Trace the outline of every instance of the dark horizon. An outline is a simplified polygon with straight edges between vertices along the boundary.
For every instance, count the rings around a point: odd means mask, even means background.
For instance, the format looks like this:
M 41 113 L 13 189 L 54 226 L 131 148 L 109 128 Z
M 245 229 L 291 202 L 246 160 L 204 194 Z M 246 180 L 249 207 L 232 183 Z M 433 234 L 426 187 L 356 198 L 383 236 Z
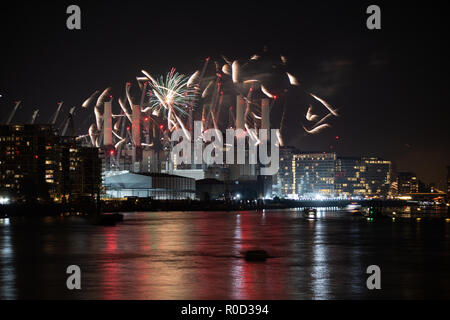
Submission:
M 0 85 L 0 104 L 4 110 L 2 122 L 13 108 L 13 101 L 22 99 L 23 107 L 16 113 L 15 121 L 28 121 L 33 110 L 40 109 L 38 121 L 46 121 L 54 112 L 57 102 L 63 100 L 66 108 L 79 105 L 93 92 L 111 86 L 117 96 L 122 94 L 125 82 L 133 81 L 143 68 L 154 74 L 166 74 L 173 66 L 181 73 L 190 74 L 200 68 L 205 57 L 218 57 L 222 54 L 233 58 L 246 59 L 266 45 L 274 55 L 282 54 L 289 59 L 289 70 L 297 76 L 304 87 L 322 97 L 339 110 L 340 116 L 334 120 L 331 127 L 317 136 L 305 135 L 301 128 L 302 115 L 297 108 L 304 108 L 301 100 L 289 101 L 289 115 L 286 145 L 293 145 L 305 151 L 312 150 L 334 151 L 341 156 L 377 156 L 394 162 L 399 171 L 414 171 L 423 182 L 444 186 L 450 158 L 447 102 L 450 98 L 447 83 L 449 50 L 445 46 L 447 26 L 443 3 L 428 7 L 399 3 L 387 5 L 379 2 L 382 13 L 382 30 L 371 31 L 366 28 L 366 9 L 370 2 L 363 1 L 340 4 L 296 4 L 248 2 L 236 4 L 225 2 L 220 5 L 208 3 L 185 4 L 144 2 L 140 1 L 123 3 L 99 1 L 93 2 L 77 1 L 82 11 L 82 30 L 69 32 L 66 27 L 66 9 L 72 2 L 63 1 L 56 3 L 9 4 L 0 14 L 1 35 L 3 43 Z M 75 120 L 80 127 L 88 114 L 80 111 Z

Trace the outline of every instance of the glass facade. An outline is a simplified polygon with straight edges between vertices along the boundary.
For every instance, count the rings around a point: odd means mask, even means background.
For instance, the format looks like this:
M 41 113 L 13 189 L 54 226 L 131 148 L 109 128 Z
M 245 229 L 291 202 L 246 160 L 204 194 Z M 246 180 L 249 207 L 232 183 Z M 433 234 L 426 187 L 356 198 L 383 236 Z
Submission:
M 303 153 L 293 155 L 293 168 L 292 172 L 293 178 L 293 188 L 294 194 L 305 197 L 315 198 L 323 196 L 327 197 L 334 196 L 335 192 L 335 169 L 336 153 Z

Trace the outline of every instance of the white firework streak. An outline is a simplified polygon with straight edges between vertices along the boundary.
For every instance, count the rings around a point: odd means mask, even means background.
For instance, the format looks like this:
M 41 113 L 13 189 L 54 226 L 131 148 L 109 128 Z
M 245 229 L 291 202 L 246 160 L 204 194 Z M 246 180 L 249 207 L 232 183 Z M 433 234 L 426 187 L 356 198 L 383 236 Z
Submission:
M 123 139 L 121 140 L 115 144 L 115 149 L 118 149 L 124 142 L 125 144 L 126 139 Z
M 202 94 L 202 98 L 205 98 L 209 93 L 210 89 L 214 83 L 214 80 L 211 80 L 208 84 L 206 88 L 205 89 Z
M 87 135 L 81 135 L 76 137 L 75 140 L 78 141 L 84 138 L 90 137 L 89 136 L 89 134 L 85 134 Z
M 230 65 L 226 64 L 224 66 L 223 64 L 222 71 L 223 73 L 227 75 L 231 75 L 232 73 L 232 71 Z
M 189 79 L 186 84 L 187 88 L 191 87 L 195 82 L 198 78 L 200 74 L 200 72 L 198 69 Z
M 140 89 L 142 90 L 143 88 L 143 86 L 141 82 L 143 82 L 148 81 L 147 77 L 136 77 L 136 79 Z
M 291 74 L 287 72 L 286 73 L 289 79 L 291 85 L 295 86 L 299 86 L 300 85 L 298 81 L 295 76 L 294 76 Z
M 254 145 L 259 145 L 261 142 L 257 135 L 255 134 L 254 130 L 251 130 L 247 124 L 244 124 L 245 128 L 248 133 L 250 138 L 254 141 Z
M 91 126 L 89 128 L 88 133 L 91 140 L 92 145 L 95 146 L 95 124 L 91 124 Z
M 113 130 L 112 132 L 117 138 L 121 140 L 121 139 L 125 139 L 124 138 L 120 136 Z
M 122 118 L 118 118 L 120 119 L 116 121 L 113 128 L 115 131 L 118 131 L 122 120 Z
M 255 112 L 252 112 L 254 118 L 260 120 L 262 119 L 262 117 L 255 114 Z
M 277 129 L 276 134 L 278 141 L 278 146 L 282 146 L 280 147 L 284 146 L 284 145 L 281 134 L 280 130 L 278 130 Z
M 324 129 L 328 127 L 330 127 L 330 125 L 328 124 L 323 124 L 321 125 L 320 125 L 310 130 L 306 129 L 307 128 L 303 126 L 304 129 L 307 133 L 312 134 L 318 133 Z
M 221 55 L 221 56 L 226 63 L 231 66 L 233 62 L 229 59 L 223 55 Z
M 332 116 L 332 113 L 330 113 L 325 116 L 319 121 L 314 125 L 317 126 L 321 124 L 327 119 Z
M 262 84 L 261 86 L 261 91 L 268 97 L 272 99 L 274 97 Z
M 90 104 L 91 102 L 94 98 L 99 92 L 98 90 L 96 91 L 87 99 L 83 102 L 82 106 L 83 108 L 87 108 Z
M 183 123 L 180 118 L 175 114 L 177 113 L 174 113 L 174 116 L 176 119 L 181 128 L 182 128 L 183 132 L 190 143 L 191 139 L 191 136 L 187 129 L 185 127 Z
M 128 83 L 127 82 L 126 89 L 126 94 L 128 102 L 130 106 L 131 110 L 133 110 L 134 105 L 131 97 L 130 92 L 131 85 Z
M 232 66 L 232 77 L 233 83 L 238 83 L 239 81 L 239 64 L 237 60 L 234 60 Z
M 96 107 L 100 107 L 104 101 L 106 97 L 107 93 L 108 94 L 111 89 L 112 88 L 106 88 L 103 92 L 99 97 L 97 100 Z
M 157 91 L 154 91 L 155 96 L 157 97 L 160 103 L 164 108 L 169 110 L 169 108 L 164 100 Z
M 99 108 L 96 106 L 94 109 L 94 110 L 96 121 L 97 130 L 99 130 L 100 132 L 102 125 L 102 119 L 103 117 L 101 113 L 100 112 Z
M 141 70 L 141 71 L 152 83 L 153 84 L 157 84 L 156 80 L 146 71 L 145 70 Z
M 172 108 L 169 107 L 167 119 L 168 129 L 169 131 L 173 131 L 173 128 L 176 127 L 176 123 L 172 120 Z
M 310 94 L 311 96 L 318 101 L 324 105 L 334 116 L 338 116 L 337 112 L 330 106 L 327 102 L 311 93 Z
M 119 106 L 120 104 L 121 108 L 130 122 L 132 122 L 131 116 L 128 111 L 124 103 L 120 97 L 118 100 L 119 102 Z
M 309 121 L 315 121 L 318 117 L 319 116 L 311 113 L 312 109 L 312 108 L 313 107 L 309 106 L 306 116 L 306 119 Z
M 260 80 L 252 79 L 248 80 L 243 81 L 244 85 L 245 84 L 251 83 L 260 82 Z

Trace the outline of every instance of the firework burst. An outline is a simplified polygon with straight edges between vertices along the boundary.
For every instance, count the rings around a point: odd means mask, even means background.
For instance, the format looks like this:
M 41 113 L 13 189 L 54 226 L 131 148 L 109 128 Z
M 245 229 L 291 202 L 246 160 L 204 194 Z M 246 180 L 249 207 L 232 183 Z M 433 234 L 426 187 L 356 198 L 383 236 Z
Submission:
M 150 86 L 149 90 L 150 100 L 150 107 L 153 114 L 161 115 L 169 120 L 175 120 L 168 117 L 171 115 L 180 117 L 188 115 L 188 108 L 190 103 L 194 97 L 194 89 L 188 87 L 189 78 L 176 72 L 173 67 L 170 72 L 165 77 L 163 76 L 156 79 L 150 77 Z

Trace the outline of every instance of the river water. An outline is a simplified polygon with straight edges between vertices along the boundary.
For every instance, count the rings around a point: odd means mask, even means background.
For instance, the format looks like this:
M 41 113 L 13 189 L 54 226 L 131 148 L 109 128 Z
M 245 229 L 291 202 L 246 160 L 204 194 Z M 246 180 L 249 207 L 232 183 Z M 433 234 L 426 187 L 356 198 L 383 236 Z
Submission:
M 78 217 L 64 217 L 29 220 L 0 219 L 0 299 L 393 299 L 450 298 L 450 223 L 443 220 L 429 221 L 376 219 L 371 221 L 336 208 L 319 209 L 316 219 L 306 219 L 300 210 L 287 210 L 256 212 L 168 212 L 126 213 L 124 222 L 114 227 L 95 226 Z M 81 290 L 69 291 L 66 286 L 66 267 L 77 264 L 81 269 Z M 368 290 L 366 269 L 370 265 L 378 265 L 381 269 L 381 290 Z M 246 262 L 242 257 L 244 251 L 263 248 L 272 257 L 263 263 Z

